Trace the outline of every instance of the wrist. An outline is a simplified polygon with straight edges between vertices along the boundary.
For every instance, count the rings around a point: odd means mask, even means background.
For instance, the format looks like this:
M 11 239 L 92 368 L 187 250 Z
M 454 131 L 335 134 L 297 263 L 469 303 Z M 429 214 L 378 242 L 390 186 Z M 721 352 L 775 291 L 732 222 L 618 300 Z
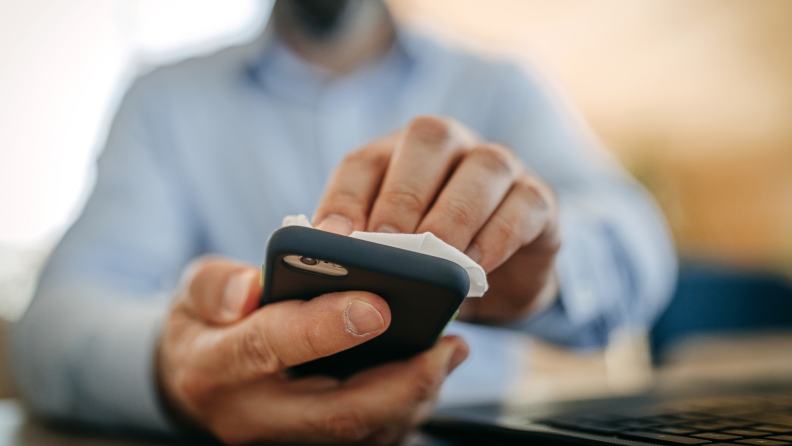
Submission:
M 539 291 L 525 314 L 521 317 L 517 318 L 517 320 L 532 316 L 540 313 L 548 308 L 559 299 L 560 282 L 554 268 L 544 287 Z
M 164 332 L 157 345 L 154 363 L 154 377 L 156 386 L 158 402 L 163 412 L 172 426 L 184 432 L 200 433 L 204 433 L 205 429 L 201 425 L 194 417 L 189 416 L 184 404 L 180 403 L 173 390 L 171 383 L 172 370 L 166 357 L 165 339 L 167 338 L 168 327 L 165 327 Z
M 560 288 L 558 276 L 553 266 L 542 278 L 538 274 L 526 279 L 525 274 L 511 274 L 517 272 L 512 270 L 510 274 L 499 275 L 497 270 L 491 275 L 490 290 L 480 299 L 467 299 L 460 310 L 459 320 L 485 325 L 495 325 L 502 326 L 526 319 L 542 312 L 553 305 L 559 298 Z

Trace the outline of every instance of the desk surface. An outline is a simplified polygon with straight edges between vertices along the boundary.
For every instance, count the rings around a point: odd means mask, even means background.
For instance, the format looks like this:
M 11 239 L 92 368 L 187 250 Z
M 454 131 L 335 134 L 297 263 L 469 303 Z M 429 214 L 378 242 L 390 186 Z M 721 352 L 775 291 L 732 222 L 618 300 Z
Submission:
M 13 399 L 0 399 L 0 445 L 5 446 L 153 446 L 184 445 L 186 442 L 174 442 L 156 438 L 149 439 L 84 433 L 56 429 L 45 425 L 27 415 L 19 403 Z M 437 439 L 421 434 L 415 434 L 405 441 L 404 446 L 453 446 L 453 443 Z M 215 444 L 208 441 L 206 444 Z

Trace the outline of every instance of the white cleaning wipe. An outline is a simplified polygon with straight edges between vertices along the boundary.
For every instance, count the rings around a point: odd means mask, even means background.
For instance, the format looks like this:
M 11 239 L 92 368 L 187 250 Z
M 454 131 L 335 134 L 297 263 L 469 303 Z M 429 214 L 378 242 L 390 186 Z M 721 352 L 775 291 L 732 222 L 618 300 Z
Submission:
M 283 218 L 282 223 L 282 227 L 293 226 L 300 226 L 304 227 L 313 228 L 307 216 L 303 214 L 297 215 L 289 215 Z
M 349 237 L 407 250 L 445 259 L 454 262 L 466 270 L 470 280 L 470 287 L 467 297 L 481 297 L 489 289 L 484 269 L 462 252 L 438 238 L 433 234 L 428 232 L 421 234 L 401 234 L 379 233 L 355 231 Z M 296 216 L 286 216 L 283 220 L 283 226 L 300 226 L 312 228 L 309 219 L 301 214 Z

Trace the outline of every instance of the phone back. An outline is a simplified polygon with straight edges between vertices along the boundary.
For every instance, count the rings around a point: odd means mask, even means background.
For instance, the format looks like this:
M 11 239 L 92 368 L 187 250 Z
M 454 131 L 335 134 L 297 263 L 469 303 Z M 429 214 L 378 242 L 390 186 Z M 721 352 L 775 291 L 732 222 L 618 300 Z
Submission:
M 348 350 L 295 367 L 291 370 L 298 375 L 311 375 L 318 374 L 343 378 L 363 369 L 387 362 L 405 359 L 432 347 L 465 298 L 469 288 L 469 277 L 462 267 L 448 260 L 304 227 L 284 227 L 273 233 L 268 243 L 263 271 L 264 285 L 261 305 L 291 299 L 309 300 L 322 294 L 345 291 L 365 291 L 380 295 L 388 304 L 392 315 L 390 327 L 380 336 Z M 289 255 L 297 255 L 332 262 L 343 266 L 349 274 L 336 277 L 298 269 L 286 263 L 283 258 Z

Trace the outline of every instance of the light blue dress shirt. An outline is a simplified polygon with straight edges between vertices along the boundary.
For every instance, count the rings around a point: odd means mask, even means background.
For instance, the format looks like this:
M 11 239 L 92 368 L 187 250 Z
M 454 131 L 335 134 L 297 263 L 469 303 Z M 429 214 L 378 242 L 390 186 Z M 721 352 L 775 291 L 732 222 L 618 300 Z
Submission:
M 191 259 L 208 252 L 260 264 L 267 239 L 287 214 L 313 213 L 329 176 L 345 154 L 423 114 L 451 116 L 478 132 L 483 138 L 509 145 L 531 170 L 552 185 L 560 200 L 563 243 L 557 262 L 562 297 L 550 308 L 508 328 L 482 328 L 458 323 L 452 330 L 466 336 L 473 347 L 472 365 L 458 375 L 467 383 L 448 384 L 455 394 L 480 391 L 469 380 L 496 383 L 519 372 L 519 362 L 499 358 L 499 350 L 515 330 L 568 346 L 591 348 L 603 345 L 614 327 L 646 328 L 661 311 L 671 295 L 676 271 L 674 249 L 660 213 L 647 193 L 613 162 L 593 149 L 594 145 L 560 102 L 530 75 L 510 63 L 488 61 L 446 48 L 402 31 L 388 55 L 340 79 L 298 58 L 267 31 L 252 43 L 156 70 L 138 80 L 129 90 L 117 114 L 98 164 L 96 186 L 83 212 L 52 255 L 31 306 L 14 331 L 14 368 L 22 391 L 39 413 L 106 424 L 169 429 L 158 402 L 153 371 L 154 348 L 180 272 Z

